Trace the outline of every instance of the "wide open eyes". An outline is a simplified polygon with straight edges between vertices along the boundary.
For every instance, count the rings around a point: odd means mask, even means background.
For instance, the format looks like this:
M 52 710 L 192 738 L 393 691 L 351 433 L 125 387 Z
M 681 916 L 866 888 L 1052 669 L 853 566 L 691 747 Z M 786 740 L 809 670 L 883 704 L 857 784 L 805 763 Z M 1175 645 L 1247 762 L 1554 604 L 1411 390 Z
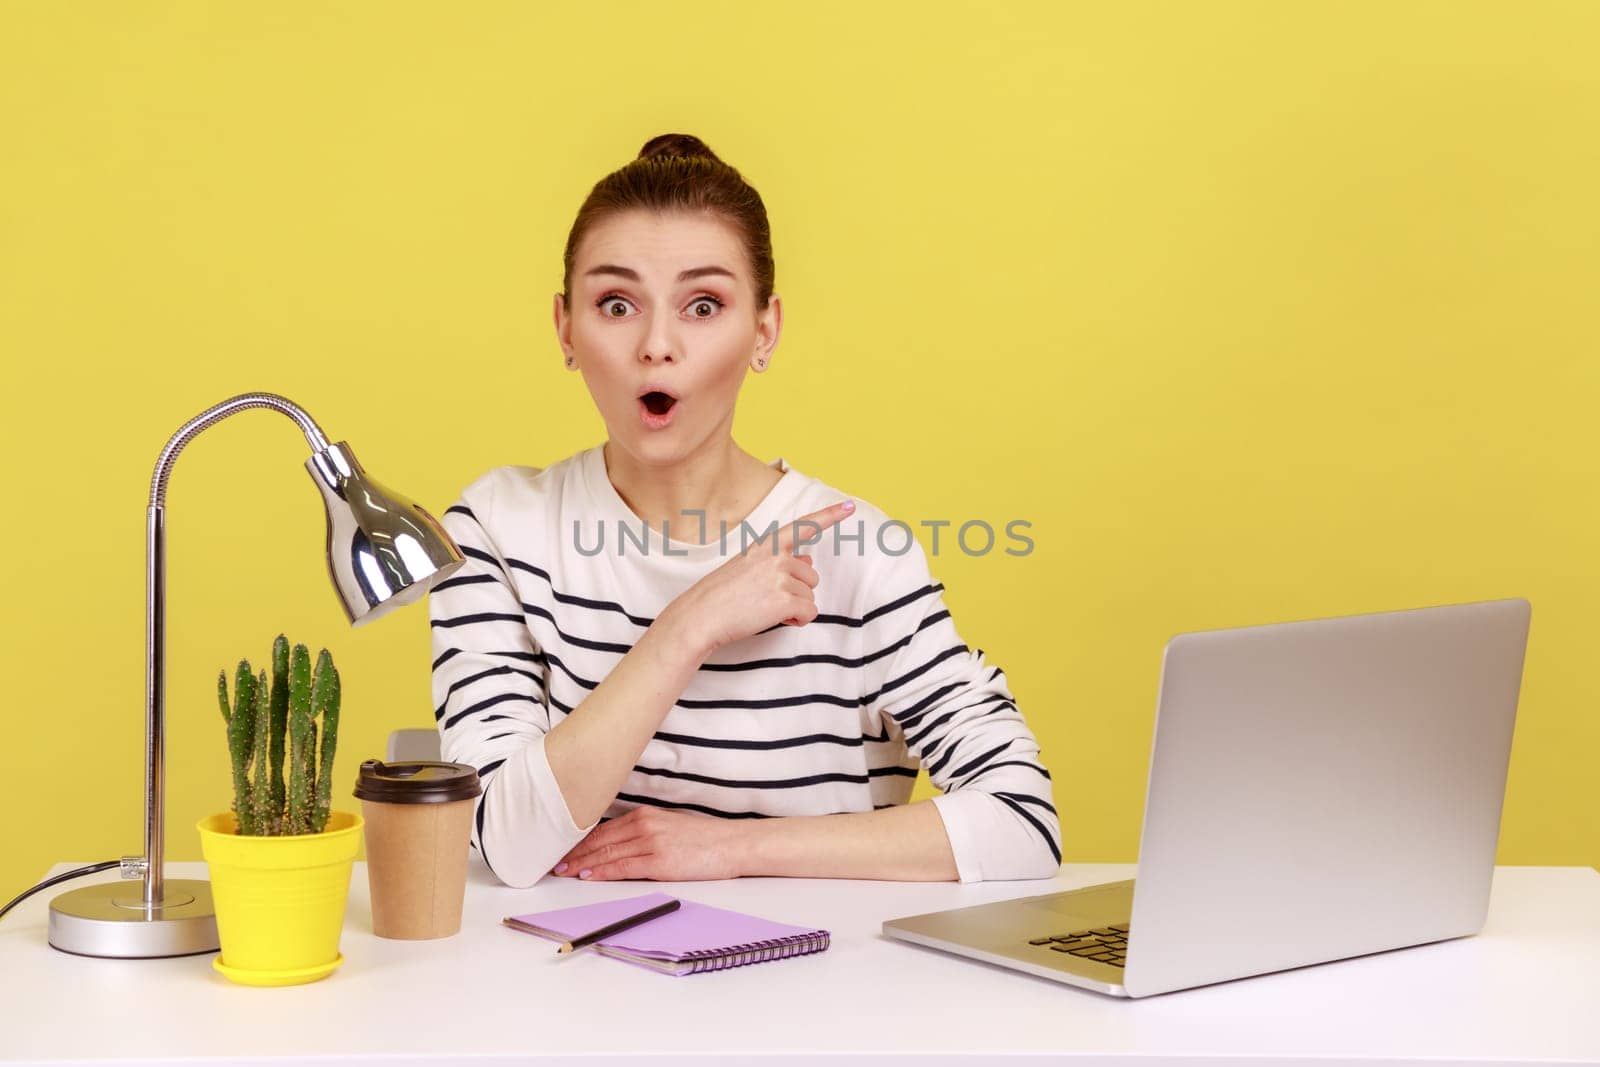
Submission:
M 708 294 L 699 294 L 684 308 L 689 318 L 703 320 L 714 318 L 725 305 L 721 300 Z M 615 292 L 608 292 L 599 298 L 594 305 L 601 311 L 602 317 L 620 319 L 628 317 L 627 309 L 633 306 L 630 300 Z

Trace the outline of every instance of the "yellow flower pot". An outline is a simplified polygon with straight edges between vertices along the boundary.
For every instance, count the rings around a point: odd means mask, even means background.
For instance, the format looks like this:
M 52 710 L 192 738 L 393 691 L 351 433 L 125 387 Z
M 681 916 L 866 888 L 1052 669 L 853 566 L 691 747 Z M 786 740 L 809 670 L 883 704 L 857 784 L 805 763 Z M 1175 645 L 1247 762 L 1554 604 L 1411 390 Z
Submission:
M 333 810 L 322 833 L 284 836 L 239 836 L 236 817 L 232 811 L 204 818 L 197 823 L 204 858 L 208 865 L 221 951 L 212 966 L 232 981 L 247 985 L 276 986 L 312 982 L 327 976 L 344 961 L 339 946 L 354 861 L 358 851 L 364 822 L 359 814 Z

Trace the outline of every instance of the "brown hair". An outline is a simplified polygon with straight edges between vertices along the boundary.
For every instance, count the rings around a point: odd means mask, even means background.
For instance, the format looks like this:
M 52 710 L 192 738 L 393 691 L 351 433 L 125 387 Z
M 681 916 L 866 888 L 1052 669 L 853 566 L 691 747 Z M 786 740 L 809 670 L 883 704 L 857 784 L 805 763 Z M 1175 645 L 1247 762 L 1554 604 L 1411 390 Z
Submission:
M 570 308 L 570 290 L 576 250 L 588 229 L 602 218 L 629 210 L 678 211 L 713 214 L 735 227 L 741 234 L 752 271 L 757 311 L 766 308 L 773 290 L 775 272 L 768 221 L 763 200 L 734 167 L 723 162 L 702 141 L 690 134 L 660 134 L 645 143 L 634 160 L 597 182 L 581 206 L 568 237 L 564 255 L 562 303 Z

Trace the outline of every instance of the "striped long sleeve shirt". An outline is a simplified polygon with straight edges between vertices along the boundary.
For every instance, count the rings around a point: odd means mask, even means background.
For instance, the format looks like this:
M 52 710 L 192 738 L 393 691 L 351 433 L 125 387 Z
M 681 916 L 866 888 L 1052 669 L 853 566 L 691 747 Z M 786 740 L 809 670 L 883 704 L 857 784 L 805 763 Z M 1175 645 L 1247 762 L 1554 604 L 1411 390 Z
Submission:
M 443 759 L 477 767 L 483 784 L 472 824 L 471 846 L 498 880 L 518 888 L 532 885 L 595 826 L 642 804 L 729 819 L 868 811 L 908 802 L 919 768 L 926 767 L 961 881 L 1052 877 L 1061 863 L 1059 824 L 1039 746 L 1017 707 L 1003 672 L 960 638 L 921 547 L 905 523 L 894 523 L 866 500 L 806 549 L 821 577 L 813 593 L 819 615 L 804 626 L 779 625 L 717 649 L 704 661 L 648 742 L 606 813 L 592 826 L 576 825 L 545 756 L 544 736 L 580 705 L 667 605 L 705 575 L 773 529 L 849 496 L 777 459 L 780 480 L 738 528 L 702 530 L 696 516 L 669 521 L 665 537 L 634 514 L 611 483 L 599 444 L 545 468 L 502 465 L 473 481 L 440 519 L 468 560 L 429 594 L 433 700 Z M 671 536 L 685 528 L 705 544 Z

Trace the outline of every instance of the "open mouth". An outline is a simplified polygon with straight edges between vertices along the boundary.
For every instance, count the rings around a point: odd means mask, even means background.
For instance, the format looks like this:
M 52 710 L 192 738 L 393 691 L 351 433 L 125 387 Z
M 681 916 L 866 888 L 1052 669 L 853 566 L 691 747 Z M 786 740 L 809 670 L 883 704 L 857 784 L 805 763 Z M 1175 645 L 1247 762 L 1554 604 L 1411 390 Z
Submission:
M 653 415 L 659 416 L 667 413 L 676 404 L 676 398 L 660 391 L 653 391 L 644 394 L 640 399 L 648 411 Z

